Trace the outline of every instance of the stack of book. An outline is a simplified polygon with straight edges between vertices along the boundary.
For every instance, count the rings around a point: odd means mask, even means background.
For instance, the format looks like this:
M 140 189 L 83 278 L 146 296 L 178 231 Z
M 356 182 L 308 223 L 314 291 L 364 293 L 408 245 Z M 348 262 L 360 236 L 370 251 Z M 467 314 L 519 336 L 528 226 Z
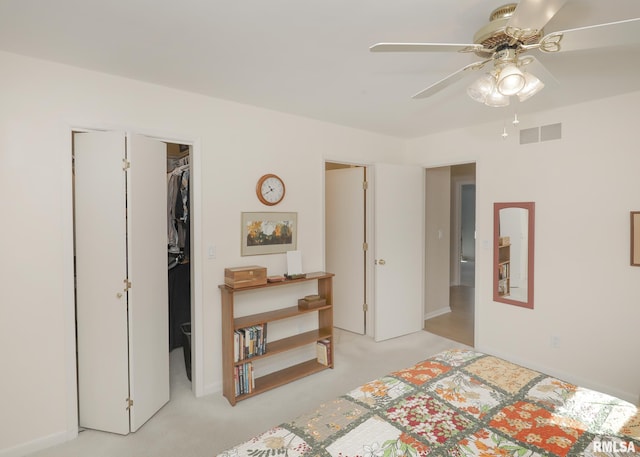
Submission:
M 331 353 L 331 343 L 329 339 L 324 339 L 318 341 L 316 345 L 316 351 L 318 364 L 319 363 L 326 366 L 330 366 L 332 364 Z
M 236 396 L 247 394 L 251 393 L 255 387 L 255 384 L 253 370 L 253 366 L 251 362 L 248 362 L 241 365 L 235 367 L 234 375 L 235 387 L 235 392 Z
M 234 360 L 235 362 L 266 353 L 266 344 L 267 340 L 266 336 L 267 330 L 267 323 L 239 329 L 234 332 Z

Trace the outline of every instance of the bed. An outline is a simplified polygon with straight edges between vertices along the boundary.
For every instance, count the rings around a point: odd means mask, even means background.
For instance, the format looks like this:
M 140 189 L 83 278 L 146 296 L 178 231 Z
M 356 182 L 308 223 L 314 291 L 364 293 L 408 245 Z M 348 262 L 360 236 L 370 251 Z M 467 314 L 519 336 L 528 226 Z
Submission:
M 281 424 L 219 455 L 221 457 L 332 456 L 336 457 L 501 456 L 527 457 L 540 456 L 640 456 L 640 413 L 637 406 L 608 395 L 577 386 L 492 356 L 469 350 L 452 350 L 443 352 L 413 366 L 370 382 L 289 422 Z

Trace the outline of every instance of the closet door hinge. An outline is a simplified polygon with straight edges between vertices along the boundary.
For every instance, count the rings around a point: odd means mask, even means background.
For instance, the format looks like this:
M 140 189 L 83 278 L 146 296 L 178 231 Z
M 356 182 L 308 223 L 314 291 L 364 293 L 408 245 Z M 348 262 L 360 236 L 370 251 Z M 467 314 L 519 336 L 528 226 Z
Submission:
M 127 279 L 125 279 L 123 280 L 124 284 L 124 291 L 128 291 L 132 286 L 131 282 Z
M 364 190 L 368 190 L 368 181 L 363 181 L 362 185 L 363 189 Z
M 366 312 L 368 311 L 368 305 L 369 304 L 365 303 L 363 305 L 363 311 Z
M 127 398 L 125 399 L 126 403 L 126 408 L 124 408 L 128 411 L 133 407 L 134 403 L 134 402 L 131 398 Z
M 365 242 L 363 244 L 363 251 L 368 251 L 368 244 L 369 243 Z
M 125 158 L 122 159 L 123 165 L 123 170 L 125 170 L 125 171 L 129 169 L 131 165 L 129 161 Z

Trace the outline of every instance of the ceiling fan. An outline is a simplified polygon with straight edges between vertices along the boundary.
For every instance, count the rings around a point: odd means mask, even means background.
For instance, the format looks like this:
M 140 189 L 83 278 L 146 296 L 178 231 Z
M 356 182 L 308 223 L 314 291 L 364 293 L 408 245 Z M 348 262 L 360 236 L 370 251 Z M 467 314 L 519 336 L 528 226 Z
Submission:
M 567 0 L 522 0 L 518 3 L 510 3 L 495 9 L 490 15 L 490 22 L 475 33 L 473 44 L 441 43 L 379 43 L 370 47 L 371 52 L 449 52 L 472 53 L 483 59 L 465 66 L 414 95 L 416 99 L 427 98 L 465 77 L 471 72 L 488 67 L 489 71 L 469 86 L 467 92 L 470 97 L 477 101 L 493 107 L 507 106 L 511 96 L 517 96 L 520 101 L 525 101 L 537 93 L 544 87 L 544 83 L 528 71 L 528 66 L 537 61 L 532 52 L 554 53 L 628 44 L 640 42 L 640 18 L 558 31 L 544 35 L 543 27 L 560 10 Z

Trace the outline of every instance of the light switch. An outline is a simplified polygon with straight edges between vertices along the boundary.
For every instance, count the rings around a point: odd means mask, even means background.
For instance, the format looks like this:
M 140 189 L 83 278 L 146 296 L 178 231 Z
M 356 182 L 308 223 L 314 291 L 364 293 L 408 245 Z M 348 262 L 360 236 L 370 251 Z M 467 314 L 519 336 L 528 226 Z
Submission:
M 215 259 L 216 257 L 216 246 L 212 245 L 208 247 L 208 258 L 211 259 Z

